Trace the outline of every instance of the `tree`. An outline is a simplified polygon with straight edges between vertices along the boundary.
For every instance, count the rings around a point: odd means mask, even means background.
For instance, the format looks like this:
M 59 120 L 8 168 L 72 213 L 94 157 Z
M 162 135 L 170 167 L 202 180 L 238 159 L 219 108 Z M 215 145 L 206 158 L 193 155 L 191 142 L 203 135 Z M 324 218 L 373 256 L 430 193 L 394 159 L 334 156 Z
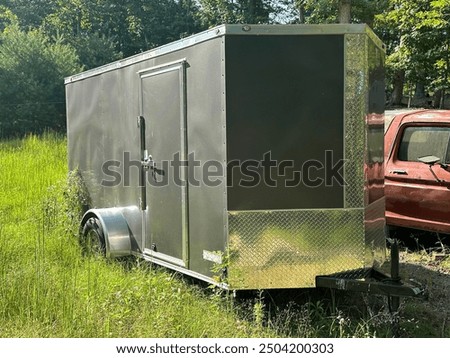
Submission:
M 131 42 L 129 42 L 130 48 L 123 47 L 122 52 L 126 55 L 133 54 L 159 46 L 197 32 L 203 29 L 200 23 L 196 2 L 189 0 L 133 0 L 125 9 L 128 15 L 126 20 L 127 26 L 125 33 L 128 32 Z
M 93 36 L 97 42 L 101 39 L 110 49 L 111 45 L 115 49 L 115 53 L 110 53 L 112 61 L 119 54 L 126 57 L 175 40 L 201 30 L 197 6 L 194 0 L 126 0 L 122 1 L 116 0 L 54 0 L 57 5 L 53 13 L 47 16 L 44 22 L 44 29 L 50 35 L 61 34 L 79 50 L 77 38 L 82 37 L 86 40 Z M 84 57 L 80 58 L 84 63 Z
M 350 23 L 351 21 L 351 0 L 340 0 L 339 3 L 339 12 L 338 10 L 339 16 L 339 23 Z
M 191 0 L 0 0 L 0 134 L 21 134 L 28 131 L 42 131 L 44 127 L 63 130 L 65 123 L 65 102 L 63 78 L 69 74 L 105 64 L 125 56 L 131 55 L 166 43 L 200 30 L 200 24 L 196 2 Z
M 85 69 L 97 67 L 121 58 L 123 54 L 118 50 L 117 39 L 107 28 L 114 25 L 107 22 L 112 18 L 116 21 L 120 21 L 122 18 L 116 18 L 111 12 L 110 8 L 104 0 L 53 0 L 53 11 L 46 16 L 40 28 L 44 31 L 47 36 L 54 37 L 63 36 L 66 42 L 74 47 Z
M 7 7 L 3 5 L 0 5 L 0 32 L 4 31 L 4 29 L 12 24 L 16 24 L 18 23 L 18 19 L 16 15 Z
M 201 12 L 200 15 L 202 23 L 205 27 L 210 27 L 226 23 L 266 24 L 272 22 L 271 15 L 276 15 L 276 1 L 272 0 L 199 0 Z
M 270 0 L 238 0 L 239 7 L 240 17 L 243 23 L 256 24 L 263 24 L 269 22 L 269 16 L 273 11 Z
M 0 4 L 4 5 L 7 8 L 13 13 L 15 14 L 20 21 L 19 25 L 23 30 L 27 30 L 31 28 L 38 28 L 42 23 L 46 16 L 54 11 L 56 3 L 55 0 L 0 0 Z
M 365 23 L 372 27 L 374 21 L 375 15 L 382 13 L 388 6 L 388 0 L 283 0 L 286 4 L 284 8 L 284 13 L 291 13 L 285 17 L 290 18 L 287 22 L 298 23 L 309 23 L 313 24 L 345 22 L 346 23 L 350 22 L 355 23 Z
M 380 35 L 387 45 L 388 52 L 387 63 L 388 69 L 396 80 L 392 84 L 392 92 L 391 103 L 395 105 L 400 104 L 405 81 L 412 87 L 420 88 L 424 85 L 433 91 L 438 90 L 445 91 L 449 86 L 449 64 L 450 4 L 448 0 L 427 1 L 423 0 L 411 0 L 407 2 L 399 0 L 391 0 L 389 11 L 377 16 L 376 26 Z
M 62 38 L 54 39 L 53 43 L 41 30 L 32 30 L 28 32 L 21 30 L 17 22 L 5 27 L 0 36 L 0 132 L 3 136 L 8 135 L 21 135 L 30 131 L 41 132 L 47 128 L 58 130 L 65 130 L 65 112 L 64 77 L 81 70 L 75 51 L 72 47 L 64 44 Z

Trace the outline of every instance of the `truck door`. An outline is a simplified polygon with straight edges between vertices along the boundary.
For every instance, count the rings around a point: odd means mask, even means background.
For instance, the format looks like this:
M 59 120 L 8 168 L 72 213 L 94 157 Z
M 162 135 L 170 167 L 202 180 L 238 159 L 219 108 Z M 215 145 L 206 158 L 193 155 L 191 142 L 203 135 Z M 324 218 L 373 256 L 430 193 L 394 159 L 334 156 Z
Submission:
M 145 212 L 146 230 L 144 245 L 144 255 L 150 256 L 152 261 L 184 267 L 188 266 L 187 196 L 186 183 L 186 111 L 185 78 L 185 60 L 147 69 L 139 72 L 140 78 L 140 97 L 141 115 L 145 120 L 145 147 L 149 165 L 145 177 Z
M 450 127 L 439 123 L 413 123 L 405 124 L 399 128 L 392 151 L 386 163 L 385 186 L 387 216 L 391 218 L 391 224 L 433 231 L 443 231 L 442 225 L 448 225 L 450 206 L 450 171 L 446 164 L 450 163 Z M 433 156 L 440 158 L 440 162 L 433 165 L 424 164 L 418 159 L 427 156 Z

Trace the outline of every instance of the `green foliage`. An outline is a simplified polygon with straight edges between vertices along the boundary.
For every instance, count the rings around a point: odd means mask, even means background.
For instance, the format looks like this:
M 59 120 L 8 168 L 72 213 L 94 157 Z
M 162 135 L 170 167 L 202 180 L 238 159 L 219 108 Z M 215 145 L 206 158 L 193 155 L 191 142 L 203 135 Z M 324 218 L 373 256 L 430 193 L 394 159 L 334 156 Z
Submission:
M 152 0 L 150 1 L 141 0 L 137 1 L 131 1 L 135 4 L 120 12 L 127 14 L 126 23 L 128 24 L 126 31 L 129 35 L 129 43 L 122 42 L 124 47 L 123 51 L 124 55 L 136 53 L 153 48 L 197 32 L 201 30 L 198 17 L 198 9 L 196 3 L 191 0 Z
M 64 98 L 62 90 L 62 77 L 73 72 L 96 67 L 164 44 L 222 23 L 336 23 L 344 0 L 124 0 L 0 0 L 0 27 L 2 55 L 0 67 L 0 102 L 2 106 L 0 135 L 19 134 L 31 130 L 42 130 L 43 126 L 64 129 Z M 447 90 L 450 85 L 450 0 L 351 0 L 351 22 L 370 24 L 388 47 L 387 67 L 388 85 L 403 86 L 403 79 L 406 73 L 407 84 L 412 88 L 417 83 L 425 85 L 427 91 Z M 13 71 L 12 62 L 24 63 L 38 57 L 36 71 L 31 69 L 23 70 L 18 64 Z M 16 54 L 11 51 L 12 46 L 18 50 Z M 13 33 L 17 34 L 17 39 L 13 41 Z M 49 69 L 43 70 L 44 63 Z
M 0 5 L 0 32 L 3 32 L 6 27 L 18 23 L 18 17 L 7 7 L 3 5 Z
M 432 90 L 448 88 L 449 82 L 450 4 L 448 0 L 431 1 L 425 0 L 413 0 L 409 1 L 391 0 L 389 11 L 376 16 L 376 29 L 388 46 L 388 53 L 387 64 L 392 72 L 401 70 L 406 72 L 407 80 L 412 83 L 420 82 L 426 84 Z
M 338 18 L 339 0 L 330 0 L 308 1 L 299 1 L 303 3 L 306 14 L 306 23 L 311 23 L 315 24 L 322 23 L 334 23 L 338 22 Z
M 65 125 L 64 87 L 63 82 L 63 77 L 81 70 L 74 49 L 64 44 L 62 38 L 56 38 L 53 42 L 39 30 L 33 30 L 26 32 L 20 29 L 16 22 L 4 29 L 0 36 L 0 133 L 4 135 L 18 135 L 32 131 L 41 132 L 47 128 L 58 130 L 64 129 Z
M 198 0 L 201 5 L 202 9 L 200 16 L 201 20 L 206 26 L 211 27 L 219 24 L 226 23 L 238 23 L 239 19 L 236 13 L 237 5 L 233 1 L 223 0 Z
M 133 0 L 128 1 L 106 0 L 53 0 L 56 4 L 55 10 L 45 18 L 43 25 L 46 32 L 52 34 L 61 33 L 76 46 L 78 37 L 88 38 L 95 36 L 109 42 L 108 47 L 113 46 L 116 54 L 127 56 L 176 40 L 187 34 L 191 34 L 200 30 L 197 19 L 197 8 L 194 1 L 188 0 Z M 112 61 L 117 55 L 110 53 Z M 84 58 L 80 56 L 83 63 Z
M 284 6 L 278 11 L 290 14 L 286 16 L 290 18 L 289 22 L 296 23 L 302 22 L 312 24 L 335 23 L 339 22 L 339 13 L 341 4 L 341 0 L 283 0 Z M 387 8 L 388 0 L 351 0 L 351 22 L 356 23 L 365 23 L 372 26 L 376 14 L 380 14 Z
M 123 57 L 122 53 L 117 51 L 115 44 L 112 40 L 104 35 L 98 33 L 89 34 L 76 36 L 69 39 L 67 41 L 75 50 L 83 66 L 83 70 L 86 70 L 98 67 L 119 59 Z
M 0 0 L 4 5 L 6 7 L 15 14 L 20 21 L 20 26 L 22 30 L 27 30 L 31 28 L 38 28 L 42 23 L 46 16 L 54 11 L 55 7 L 55 0 Z
M 239 0 L 235 1 L 229 0 L 199 0 L 201 7 L 200 16 L 203 26 L 210 27 L 225 23 L 238 23 L 263 24 L 272 22 L 271 15 L 276 15 L 276 1 L 270 0 Z

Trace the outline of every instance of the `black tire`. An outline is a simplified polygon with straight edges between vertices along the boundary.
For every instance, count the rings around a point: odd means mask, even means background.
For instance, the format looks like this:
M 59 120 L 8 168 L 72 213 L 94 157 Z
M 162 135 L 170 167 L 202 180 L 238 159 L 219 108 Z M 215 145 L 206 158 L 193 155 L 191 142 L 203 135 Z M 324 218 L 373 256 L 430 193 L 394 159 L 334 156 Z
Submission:
M 82 229 L 81 236 L 81 241 L 83 249 L 86 255 L 91 255 L 106 256 L 106 252 L 105 237 L 103 229 L 100 220 L 96 217 L 92 217 L 87 220 Z

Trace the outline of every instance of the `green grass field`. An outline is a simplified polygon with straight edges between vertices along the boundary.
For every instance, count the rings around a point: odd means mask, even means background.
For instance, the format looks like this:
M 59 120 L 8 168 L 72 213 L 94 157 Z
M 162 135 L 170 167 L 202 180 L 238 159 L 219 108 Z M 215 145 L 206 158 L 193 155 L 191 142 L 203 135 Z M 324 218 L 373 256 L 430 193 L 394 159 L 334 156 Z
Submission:
M 245 300 L 236 300 L 222 292 L 196 284 L 179 275 L 134 259 L 123 261 L 108 261 L 102 258 L 83 255 L 78 239 L 79 214 L 77 192 L 67 179 L 66 141 L 64 137 L 48 134 L 41 137 L 31 136 L 24 139 L 0 142 L 0 337 L 284 337 L 303 337 L 392 336 L 388 320 L 383 314 L 372 314 L 358 310 L 356 315 L 332 309 L 329 301 L 310 297 L 296 304 L 287 303 L 279 306 L 268 305 L 266 300 L 257 297 Z M 415 336 L 415 329 L 406 325 L 405 336 Z
M 222 298 L 213 299 L 194 287 L 190 287 L 170 273 L 143 263 L 108 262 L 101 258 L 83 256 L 78 242 L 77 231 L 78 216 L 71 202 L 71 188 L 67 186 L 66 139 L 53 135 L 47 135 L 42 138 L 31 136 L 23 140 L 6 141 L 0 144 L 0 279 L 0 337 L 189 337 L 250 336 L 270 333 L 241 320 L 224 306 Z

